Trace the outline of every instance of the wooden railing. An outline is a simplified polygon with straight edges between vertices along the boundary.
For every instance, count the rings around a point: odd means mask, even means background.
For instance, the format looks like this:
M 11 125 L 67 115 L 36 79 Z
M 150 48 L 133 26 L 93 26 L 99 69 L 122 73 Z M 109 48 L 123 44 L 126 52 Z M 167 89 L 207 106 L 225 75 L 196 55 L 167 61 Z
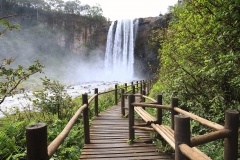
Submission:
M 69 133 L 74 125 L 75 125 L 77 120 L 80 116 L 81 114 L 83 115 L 84 131 L 84 143 L 89 145 L 90 141 L 89 125 L 88 108 L 90 103 L 94 100 L 95 117 L 96 116 L 98 116 L 98 96 L 104 94 L 112 92 L 116 93 L 115 94 L 115 105 L 117 105 L 118 101 L 118 94 L 120 94 L 119 90 L 123 91 L 124 90 L 133 94 L 135 93 L 135 89 L 138 89 L 140 93 L 145 93 L 145 90 L 149 91 L 149 88 L 152 84 L 151 80 L 150 80 L 143 81 L 145 80 L 139 82 L 137 81 L 136 81 L 135 85 L 133 81 L 130 86 L 129 86 L 125 83 L 123 88 L 118 88 L 116 83 L 115 88 L 115 89 L 100 93 L 98 93 L 98 88 L 95 88 L 94 95 L 93 94 L 89 100 L 87 94 L 83 94 L 82 97 L 82 105 L 77 111 L 74 116 L 73 116 L 59 135 L 48 145 L 47 144 L 47 125 L 44 123 L 40 123 L 32 125 L 26 127 L 27 152 L 27 159 L 30 160 L 38 160 L 36 159 L 46 160 L 50 159 L 57 150 Z M 132 87 L 130 91 L 127 87 Z
M 226 111 L 225 116 L 225 126 L 220 125 L 193 114 L 183 110 L 178 107 L 178 98 L 172 98 L 171 106 L 162 105 L 162 95 L 158 95 L 156 100 L 147 96 L 152 84 L 150 80 L 148 81 L 140 81 L 140 83 L 136 82 L 136 85 L 132 82 L 129 87 L 125 82 L 124 87 L 120 88 L 115 84 L 115 89 L 100 93 L 98 93 L 98 89 L 96 87 L 94 93 L 89 99 L 87 94 L 82 94 L 82 105 L 68 123 L 59 135 L 47 146 L 47 125 L 43 123 L 40 123 L 26 127 L 27 151 L 27 156 L 28 160 L 34 160 L 39 159 L 46 160 L 51 158 L 58 148 L 63 142 L 81 114 L 83 115 L 84 128 L 84 143 L 89 145 L 90 141 L 88 109 L 90 103 L 94 100 L 95 116 L 98 116 L 98 96 L 107 93 L 114 92 L 115 96 L 115 104 L 118 104 L 118 94 L 121 94 L 121 112 L 122 116 L 125 116 L 125 109 L 129 109 L 129 139 L 132 143 L 134 139 L 134 133 L 136 129 L 148 130 L 149 131 L 154 131 L 161 135 L 170 145 L 175 151 L 175 158 L 180 160 L 188 158 L 196 160 L 211 159 L 195 147 L 195 146 L 219 139 L 224 139 L 224 160 L 237 160 L 238 152 L 238 134 L 239 112 L 235 111 Z M 190 118 L 197 121 L 203 125 L 216 131 L 194 137 L 190 137 Z M 162 110 L 165 109 L 171 111 L 171 126 L 162 125 Z M 141 116 L 146 123 L 139 126 L 134 125 L 134 110 Z M 155 119 L 145 111 L 145 107 L 157 108 L 157 115 Z M 129 106 L 125 107 L 125 100 L 128 96 Z M 140 97 L 142 102 L 135 102 L 135 97 Z M 152 101 L 152 103 L 146 103 L 145 99 Z M 136 94 L 136 90 L 138 90 L 138 94 Z M 127 88 L 131 87 L 131 89 Z
M 225 113 L 225 126 L 215 123 L 193 114 L 179 108 L 178 105 L 178 98 L 172 98 L 171 106 L 162 105 L 162 95 L 158 95 L 156 100 L 153 99 L 144 95 L 127 95 L 123 93 L 123 96 L 128 96 L 129 102 L 129 107 L 128 105 L 129 113 L 129 141 L 134 143 L 135 133 L 135 129 L 149 130 L 153 130 L 162 136 L 169 144 L 175 151 L 175 160 L 180 160 L 189 159 L 196 160 L 211 159 L 195 147 L 196 146 L 220 139 L 224 139 L 224 160 L 238 160 L 238 136 L 239 116 L 239 112 L 235 111 L 227 110 Z M 190 138 L 190 118 L 216 131 Z M 170 116 L 171 118 L 171 126 L 167 126 L 162 124 L 162 109 L 170 110 L 171 112 Z M 135 112 L 146 122 L 145 125 L 138 126 L 134 124 L 134 114 Z M 146 113 L 145 107 L 157 108 L 157 114 L 156 118 L 151 116 L 147 111 Z M 143 100 L 142 102 L 135 102 L 135 96 L 141 96 L 142 98 L 151 100 L 154 103 L 147 103 Z M 126 113 L 122 113 L 123 115 Z

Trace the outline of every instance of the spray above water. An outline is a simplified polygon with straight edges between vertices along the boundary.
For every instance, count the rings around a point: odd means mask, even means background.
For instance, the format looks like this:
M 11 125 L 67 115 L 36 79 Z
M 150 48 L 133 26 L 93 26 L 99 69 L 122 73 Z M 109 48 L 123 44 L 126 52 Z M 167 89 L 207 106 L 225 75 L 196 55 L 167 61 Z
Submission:
M 116 80 L 130 80 L 134 79 L 134 49 L 138 26 L 138 19 L 133 20 L 127 19 L 125 20 L 120 20 L 112 22 L 108 32 L 107 42 L 105 56 L 105 72 L 107 75 L 109 79 Z

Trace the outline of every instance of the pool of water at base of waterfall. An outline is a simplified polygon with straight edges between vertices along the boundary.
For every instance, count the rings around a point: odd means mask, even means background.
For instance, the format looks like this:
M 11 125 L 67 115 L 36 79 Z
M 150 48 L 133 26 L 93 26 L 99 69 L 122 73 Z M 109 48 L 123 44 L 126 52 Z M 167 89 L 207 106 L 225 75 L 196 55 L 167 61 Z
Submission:
M 98 88 L 98 92 L 100 93 L 108 90 L 109 89 L 113 89 L 115 88 L 115 84 L 120 85 L 126 83 L 127 83 L 129 86 L 131 82 L 120 82 L 116 81 L 108 82 L 101 81 L 97 82 L 98 81 L 94 82 L 86 82 L 78 83 L 71 85 L 65 86 L 65 90 L 66 90 L 68 94 L 74 98 L 81 95 L 86 93 L 89 95 L 93 95 L 94 93 L 95 88 Z M 15 111 L 17 107 L 18 108 L 20 112 L 26 110 L 32 110 L 39 111 L 33 106 L 32 106 L 30 101 L 25 98 L 23 93 L 19 94 L 15 94 L 14 96 L 6 97 L 6 98 L 2 104 L 0 104 L 1 110 L 10 114 L 14 114 L 14 109 Z M 33 95 L 31 91 L 28 91 L 27 93 L 30 97 Z M 4 117 L 4 115 L 1 111 L 0 113 L 0 118 L 3 117 Z

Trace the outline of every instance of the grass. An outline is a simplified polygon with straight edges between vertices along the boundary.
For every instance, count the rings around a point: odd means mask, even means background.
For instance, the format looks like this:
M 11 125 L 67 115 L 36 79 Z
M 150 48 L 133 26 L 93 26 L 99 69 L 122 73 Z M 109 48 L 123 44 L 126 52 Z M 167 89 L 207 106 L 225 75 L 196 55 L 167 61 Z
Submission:
M 71 115 L 69 115 L 62 119 L 58 119 L 56 115 L 50 113 L 36 112 L 28 111 L 22 112 L 18 112 L 14 115 L 10 115 L 6 117 L 0 119 L 0 160 L 7 159 L 15 159 L 19 160 L 26 159 L 26 144 L 25 127 L 29 125 L 42 122 L 47 124 L 48 136 L 48 144 L 59 134 L 79 107 L 82 105 L 82 100 L 81 95 L 73 100 L 76 104 L 75 108 L 69 113 L 74 113 Z M 83 125 L 83 121 L 81 116 L 72 129 L 67 137 L 57 151 L 50 160 L 61 159 L 79 159 L 81 149 L 83 146 L 84 142 Z M 99 112 L 103 111 L 108 108 L 114 104 L 114 92 L 110 92 L 110 93 L 99 95 Z M 89 112 L 90 124 L 93 119 L 95 114 L 94 109 L 94 103 L 89 104 Z

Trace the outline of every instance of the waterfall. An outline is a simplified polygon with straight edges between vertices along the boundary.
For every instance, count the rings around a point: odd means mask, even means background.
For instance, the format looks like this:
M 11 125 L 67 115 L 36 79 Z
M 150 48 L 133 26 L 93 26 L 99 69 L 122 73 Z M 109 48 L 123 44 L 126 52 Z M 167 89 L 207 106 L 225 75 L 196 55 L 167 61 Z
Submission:
M 106 48 L 105 57 L 105 71 L 109 79 L 117 80 L 122 79 L 127 79 L 132 80 L 134 77 L 134 49 L 138 26 L 138 19 L 133 20 L 127 19 L 123 20 L 113 21 L 110 27 L 108 32 Z

